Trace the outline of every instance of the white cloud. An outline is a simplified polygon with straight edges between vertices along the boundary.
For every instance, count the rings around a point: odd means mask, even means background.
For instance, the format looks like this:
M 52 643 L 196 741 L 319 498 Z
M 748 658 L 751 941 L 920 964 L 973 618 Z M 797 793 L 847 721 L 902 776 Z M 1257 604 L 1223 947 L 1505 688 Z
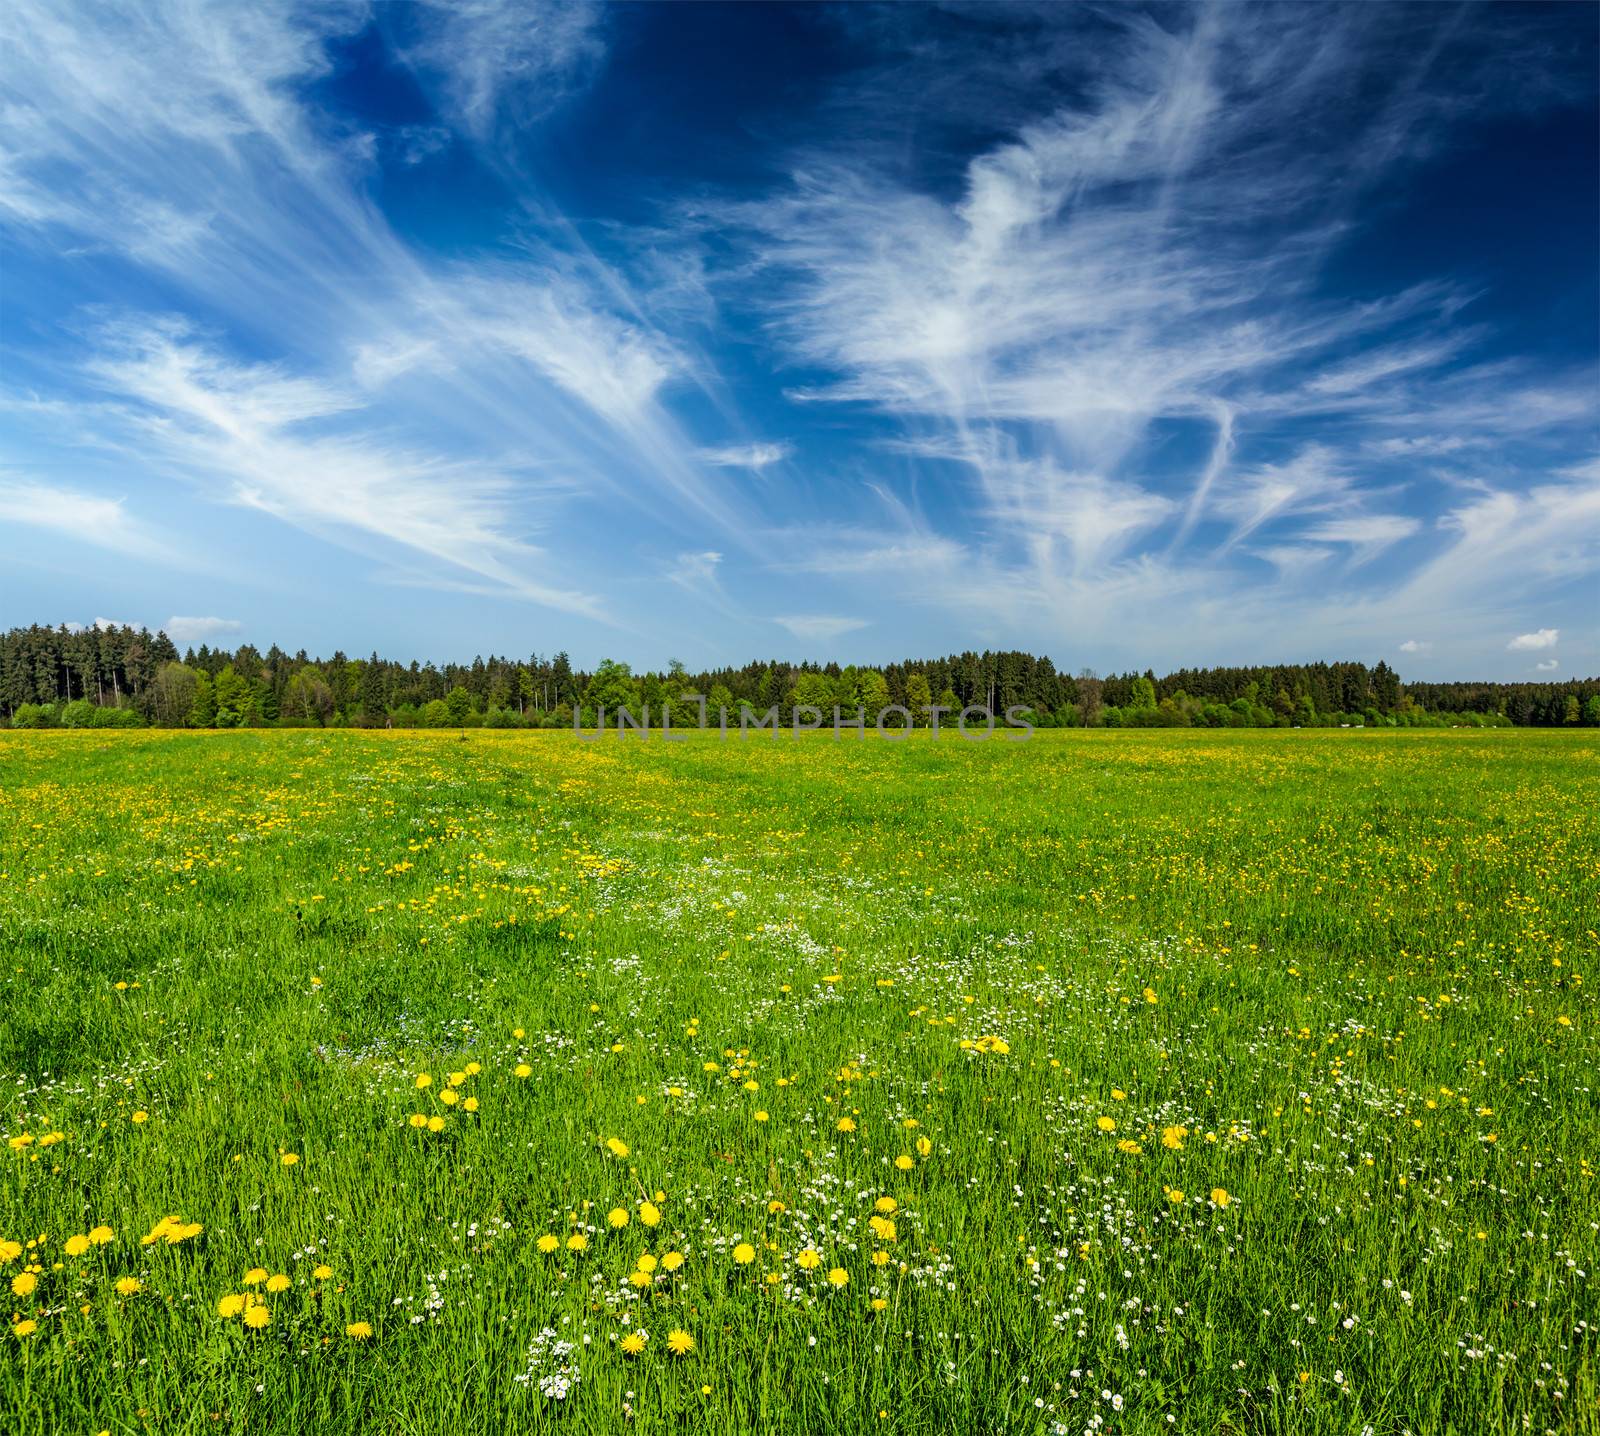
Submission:
M 1516 636 L 1507 645 L 1508 651 L 1534 651 L 1552 648 L 1557 644 L 1559 637 L 1559 630 L 1554 628 L 1546 628 Z
M 698 449 L 694 456 L 705 463 L 719 467 L 744 468 L 759 471 L 788 458 L 794 453 L 793 446 L 787 443 L 757 442 L 749 444 Z
M 864 530 L 828 526 L 789 528 L 777 536 L 783 552 L 794 556 L 778 559 L 772 566 L 781 571 L 835 576 L 848 575 L 921 574 L 930 578 L 954 568 L 966 554 L 961 543 L 929 532 Z
M 0 522 L 41 530 L 53 536 L 52 542 L 72 546 L 80 544 L 149 559 L 171 561 L 167 547 L 149 527 L 128 513 L 124 501 L 29 479 L 13 478 L 0 472 Z
M 1428 641 L 1424 640 L 1409 639 L 1399 644 L 1399 651 L 1408 654 L 1420 654 L 1429 651 L 1433 645 Z
M 1291 580 L 1302 577 L 1310 570 L 1323 564 L 1336 556 L 1336 550 L 1318 545 L 1295 543 L 1252 547 L 1249 552 L 1274 566 L 1282 579 Z
M 859 630 L 868 626 L 868 620 L 845 617 L 817 615 L 778 617 L 773 620 L 800 641 L 810 643 L 826 643 L 847 633 Z
M 611 536 L 626 518 L 740 537 L 749 523 L 707 480 L 661 397 L 670 384 L 705 382 L 695 360 L 651 322 L 649 300 L 597 257 L 558 213 L 540 215 L 551 242 L 524 241 L 514 257 L 438 262 L 395 235 L 370 196 L 371 137 L 333 130 L 307 93 L 332 68 L 331 49 L 371 20 L 362 5 L 179 6 L 124 10 L 43 0 L 17 0 L 0 19 L 8 59 L 0 185 L 20 240 L 43 253 L 112 253 L 155 272 L 174 309 L 208 316 L 203 338 L 182 322 L 135 320 L 93 335 L 92 376 L 124 406 L 80 403 L 71 440 L 104 444 L 130 398 L 144 419 L 140 448 L 123 448 L 142 478 L 182 471 L 231 501 L 251 503 L 362 552 L 376 539 L 398 542 L 511 592 L 568 611 L 598 613 L 598 601 L 580 592 L 576 554 L 535 550 L 526 535 L 549 523 L 552 494 L 569 503 L 603 497 Z M 590 70 L 602 51 L 596 10 L 581 4 L 465 3 L 395 12 L 396 37 L 456 123 L 483 139 L 501 114 L 522 124 Z M 246 334 L 252 355 L 285 356 L 279 364 L 239 361 L 235 340 Z
M 175 615 L 168 619 L 162 629 L 174 643 L 192 644 L 198 642 L 208 642 L 214 639 L 239 632 L 243 626 L 239 621 L 217 617 L 187 617 Z
M 712 220 L 749 235 L 751 295 L 808 379 L 790 395 L 811 404 L 866 406 L 903 426 L 898 451 L 922 461 L 904 483 L 914 495 L 952 486 L 942 460 L 971 487 L 954 504 L 970 554 L 964 575 L 939 574 L 937 591 L 956 614 L 978 595 L 998 628 L 1078 636 L 1097 620 L 1119 632 L 1214 634 L 1238 612 L 1300 646 L 1314 624 L 1344 643 L 1388 644 L 1397 623 L 1429 626 L 1475 584 L 1483 602 L 1596 568 L 1585 497 L 1576 483 L 1508 497 L 1512 512 L 1427 511 L 1440 490 L 1404 461 L 1489 454 L 1509 432 L 1561 446 L 1593 421 L 1592 375 L 1473 360 L 1489 331 L 1460 317 L 1472 295 L 1445 281 L 1342 305 L 1325 299 L 1324 260 L 1363 221 L 1356 200 L 1387 164 L 1424 148 L 1451 113 L 1420 72 L 1351 110 L 1352 98 L 1399 80 L 1373 33 L 1322 12 L 1205 7 L 1159 19 L 1132 9 L 1098 16 L 1093 45 L 1068 23 L 1039 65 L 1070 76 L 1060 111 L 1023 118 L 982 55 L 957 60 L 934 39 L 921 45 L 959 117 L 977 96 L 985 127 L 1009 134 L 936 191 L 905 162 L 899 109 L 872 133 L 881 87 L 906 78 L 886 69 L 864 79 L 847 143 L 797 156 L 787 189 L 763 200 L 711 210 Z M 1245 552 L 1278 570 L 1267 589 Z M 1532 49 L 1511 45 L 1505 63 L 1527 63 Z M 1546 523 L 1560 511 L 1570 526 L 1559 537 Z M 1330 122 L 1308 140 L 1308 114 Z
M 693 591 L 713 590 L 717 588 L 717 570 L 724 557 L 719 551 L 681 552 L 672 567 L 667 570 L 667 577 L 676 584 Z
M 1347 544 L 1351 552 L 1351 563 L 1358 566 L 1369 562 L 1392 545 L 1418 533 L 1423 526 L 1419 520 L 1399 515 L 1381 514 L 1368 514 L 1350 518 L 1330 520 L 1312 525 L 1302 531 L 1304 537 L 1314 542 Z
M 507 534 L 512 525 L 509 478 L 489 467 L 412 450 L 366 434 L 309 433 L 310 421 L 344 415 L 361 404 L 351 393 L 268 366 L 234 364 L 211 352 L 181 329 L 166 324 L 118 330 L 113 348 L 94 367 L 102 383 L 141 405 L 137 418 L 150 453 L 231 502 L 261 510 L 307 530 L 346 541 L 353 535 L 385 540 L 497 584 L 503 590 L 562 610 L 595 615 L 599 602 L 585 593 L 552 587 L 530 576 L 545 569 L 538 549 Z
M 431 82 L 445 108 L 464 129 L 481 139 L 489 134 L 502 110 L 523 125 L 559 105 L 602 60 L 606 48 L 599 33 L 602 11 L 587 0 L 543 0 L 535 5 L 516 0 L 424 0 L 411 11 L 423 34 L 407 55 L 425 82 Z
M 1553 658 L 1548 660 L 1544 660 L 1535 665 L 1535 670 L 1541 672 L 1546 672 L 1555 671 L 1559 665 L 1559 661 Z

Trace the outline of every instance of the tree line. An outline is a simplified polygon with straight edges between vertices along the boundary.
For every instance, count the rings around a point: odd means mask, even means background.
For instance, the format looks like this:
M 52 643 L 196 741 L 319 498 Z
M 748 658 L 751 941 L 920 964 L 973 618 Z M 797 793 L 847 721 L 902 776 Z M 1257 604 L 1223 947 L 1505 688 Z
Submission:
M 705 697 L 713 725 L 720 708 L 736 723 L 742 709 L 789 724 L 796 706 L 872 716 L 894 705 L 924 725 L 930 704 L 955 713 L 972 705 L 999 714 L 1018 706 L 1039 726 L 1127 727 L 1420 726 L 1600 726 L 1600 678 L 1543 683 L 1404 683 L 1387 663 L 1340 662 L 1181 669 L 1159 677 L 1151 670 L 1106 675 L 1058 670 L 1050 659 L 1018 651 L 969 652 L 873 667 L 771 660 L 692 673 L 674 660 L 664 670 L 634 673 L 628 665 L 603 659 L 591 672 L 574 668 L 567 654 L 475 657 L 469 665 L 311 655 L 272 648 L 177 647 L 165 633 L 122 626 L 79 628 L 32 626 L 0 634 L 0 713 L 11 727 L 200 727 L 277 726 L 560 727 L 595 723 L 601 708 L 691 726 L 700 720 L 695 693 Z

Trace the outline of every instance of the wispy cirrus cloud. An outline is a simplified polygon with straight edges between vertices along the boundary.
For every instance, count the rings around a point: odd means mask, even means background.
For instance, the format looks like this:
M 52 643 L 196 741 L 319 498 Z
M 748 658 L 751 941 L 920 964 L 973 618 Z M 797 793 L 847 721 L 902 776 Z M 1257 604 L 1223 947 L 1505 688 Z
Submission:
M 867 627 L 870 621 L 858 618 L 824 615 L 795 615 L 775 618 L 773 621 L 790 633 L 792 637 L 806 644 L 825 644 L 850 633 Z
M 166 303 L 152 313 L 128 313 L 126 279 L 107 277 L 123 320 L 84 325 L 76 428 L 96 432 L 121 401 L 144 415 L 157 476 L 172 464 L 221 480 L 212 490 L 358 550 L 391 541 L 535 602 L 586 615 L 599 611 L 566 555 L 532 550 L 523 535 L 546 524 L 557 488 L 570 511 L 601 497 L 617 532 L 629 523 L 713 525 L 736 541 L 745 521 L 714 487 L 662 396 L 699 364 L 653 323 L 618 273 L 599 264 L 554 215 L 549 239 L 489 255 L 435 259 L 400 239 L 368 195 L 372 138 L 329 123 L 308 90 L 332 71 L 331 49 L 370 22 L 364 6 L 198 6 L 128 11 L 20 0 L 0 22 L 9 54 L 0 185 L 21 242 L 44 250 L 71 241 L 108 269 L 130 264 L 160 275 Z M 484 139 L 499 114 L 523 126 L 604 54 L 598 11 L 575 3 L 527 7 L 475 0 L 463 6 L 414 6 L 399 44 L 469 140 Z
M 197 642 L 204 643 L 238 634 L 244 626 L 239 620 L 210 616 L 182 616 L 174 615 L 167 620 L 163 628 L 174 643 L 191 644 Z
M 131 513 L 124 498 L 115 498 L 39 480 L 0 473 L 0 523 L 48 535 L 53 544 L 71 546 L 83 545 L 162 562 L 174 562 L 180 559 L 155 528 Z
M 261 510 L 334 540 L 383 539 L 419 556 L 499 584 L 508 592 L 567 611 L 595 615 L 600 602 L 588 593 L 551 587 L 528 576 L 544 567 L 539 549 L 511 535 L 510 475 L 392 444 L 367 430 L 354 433 L 321 423 L 360 413 L 359 396 L 269 365 L 237 365 L 208 348 L 180 325 L 119 326 L 92 372 L 109 391 L 131 401 L 126 418 L 150 452 L 221 500 Z
M 501 0 L 420 0 L 402 10 L 405 25 L 402 53 L 441 102 L 441 108 L 477 139 L 487 137 L 501 120 L 524 126 L 552 110 L 585 82 L 605 57 L 602 7 L 588 0 L 543 0 L 538 4 L 508 4 Z
M 1405 462 L 1486 450 L 1511 433 L 1553 455 L 1594 425 L 1593 374 L 1480 357 L 1491 328 L 1470 316 L 1474 290 L 1444 277 L 1374 297 L 1341 299 L 1322 288 L 1320 267 L 1358 222 L 1353 203 L 1365 184 L 1433 147 L 1465 88 L 1490 101 L 1493 65 L 1537 67 L 1538 41 L 1510 36 L 1506 50 L 1458 46 L 1447 98 L 1429 70 L 1448 33 L 1430 31 L 1408 70 L 1351 16 L 1210 7 L 1158 18 L 1131 7 L 1040 38 L 1073 101 L 1015 124 L 1010 137 L 973 156 L 952 182 L 930 185 L 887 139 L 901 112 L 877 110 L 866 80 L 852 102 L 853 138 L 882 118 L 886 142 L 812 147 L 797 155 L 786 190 L 711 213 L 743 229 L 773 327 L 807 377 L 790 391 L 798 402 L 877 412 L 901 426 L 906 451 L 955 463 L 988 525 L 982 565 L 989 598 L 1020 622 L 1043 602 L 1077 628 L 1090 588 L 1115 589 L 1124 570 L 1142 575 L 1144 604 L 1168 604 L 1184 584 L 1157 579 L 1173 565 L 1235 601 L 1262 581 L 1244 555 L 1265 556 L 1286 583 L 1342 553 L 1334 586 L 1370 585 L 1378 561 L 1406 542 L 1415 584 L 1384 574 L 1385 594 L 1418 600 L 1469 557 L 1482 530 L 1466 508 L 1434 507 Z M 1515 562 L 1546 568 L 1521 530 L 1539 506 L 1513 498 L 1517 513 L 1500 534 Z M 1388 83 L 1389 95 L 1348 124 L 1350 95 Z M 1316 600 L 1280 593 L 1280 627 Z M 1011 102 L 986 90 L 978 57 L 973 92 L 1002 114 Z M 1311 135 L 1311 116 L 1347 117 Z M 1074 56 L 1067 35 L 1096 32 Z
M 794 451 L 793 446 L 786 443 L 754 442 L 749 444 L 704 448 L 696 451 L 696 457 L 703 462 L 719 468 L 742 468 L 758 472 L 792 457 Z

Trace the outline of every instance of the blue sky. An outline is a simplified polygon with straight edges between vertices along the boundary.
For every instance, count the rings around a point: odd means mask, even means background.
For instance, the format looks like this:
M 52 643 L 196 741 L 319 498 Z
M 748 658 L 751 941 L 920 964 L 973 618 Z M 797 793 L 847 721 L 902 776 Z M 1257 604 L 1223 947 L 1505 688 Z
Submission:
M 13 0 L 0 17 L 0 338 L 0 623 L 113 620 L 167 627 L 176 639 L 445 659 L 492 651 L 699 665 L 777 655 L 869 662 L 978 647 L 1027 647 L 1074 669 L 1353 657 L 1390 660 L 1406 677 L 1523 677 L 1600 672 L 1597 13 L 1593 6 L 626 6 L 443 3 L 113 7 Z

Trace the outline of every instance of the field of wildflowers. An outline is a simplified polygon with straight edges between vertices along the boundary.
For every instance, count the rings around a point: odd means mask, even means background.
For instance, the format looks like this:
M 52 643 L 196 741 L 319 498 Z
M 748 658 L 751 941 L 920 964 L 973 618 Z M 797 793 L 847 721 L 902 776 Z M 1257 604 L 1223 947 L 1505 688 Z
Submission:
M 1600 922 L 1600 745 L 1590 732 L 1062 732 L 1031 740 L 578 741 L 566 733 L 0 733 L 0 1297 L 0 1429 L 7 1433 L 386 1432 L 1477 1433 L 1600 1430 L 1594 1265 L 1600 1254 L 1595 966 Z

